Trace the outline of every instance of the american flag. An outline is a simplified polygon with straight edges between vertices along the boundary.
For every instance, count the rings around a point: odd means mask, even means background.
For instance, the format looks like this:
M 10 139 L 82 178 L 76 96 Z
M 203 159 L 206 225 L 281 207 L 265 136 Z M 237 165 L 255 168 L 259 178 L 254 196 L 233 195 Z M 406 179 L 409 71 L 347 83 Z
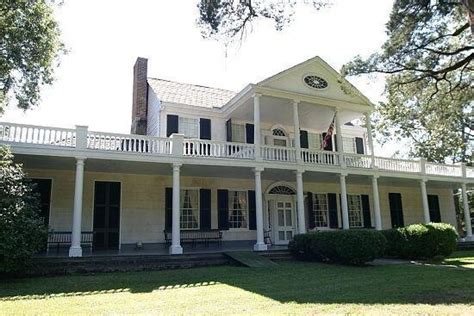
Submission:
M 321 149 L 324 150 L 328 145 L 331 140 L 334 130 L 335 120 L 336 114 L 334 114 L 334 116 L 325 136 L 323 140 L 321 145 Z

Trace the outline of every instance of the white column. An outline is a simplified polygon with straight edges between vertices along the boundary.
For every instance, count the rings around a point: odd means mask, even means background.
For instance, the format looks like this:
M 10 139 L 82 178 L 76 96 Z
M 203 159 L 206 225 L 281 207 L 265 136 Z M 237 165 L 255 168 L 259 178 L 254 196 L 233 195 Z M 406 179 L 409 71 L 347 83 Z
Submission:
M 261 154 L 260 150 L 261 140 L 261 136 L 260 115 L 260 100 L 261 94 L 260 94 L 255 93 L 253 97 L 254 99 L 254 137 L 255 155 L 255 159 L 257 160 L 261 160 Z
M 470 211 L 467 193 L 467 187 L 465 183 L 462 183 L 462 195 L 464 214 L 464 219 L 466 232 L 466 236 L 465 239 L 469 241 L 474 240 L 472 230 L 471 220 Z
M 79 156 L 76 160 L 75 187 L 74 200 L 73 218 L 72 229 L 71 242 L 71 246 L 69 250 L 69 257 L 82 257 L 81 238 L 81 229 L 82 211 L 83 189 L 84 167 L 84 162 L 85 158 Z
M 298 107 L 299 101 L 294 99 L 293 104 L 293 109 L 294 129 L 294 135 L 296 154 L 296 160 L 299 161 L 301 160 L 301 152 L 300 131 L 300 127 L 299 118 Z
M 371 123 L 370 112 L 366 112 L 365 115 L 366 116 L 367 132 L 368 144 L 371 156 L 371 167 L 374 168 L 375 166 L 375 157 L 374 148 L 373 137 L 372 132 L 373 134 Z
M 297 189 L 296 187 L 297 195 L 297 203 L 298 223 L 298 232 L 301 234 L 307 233 L 306 232 L 305 217 L 304 208 L 303 177 L 303 171 L 297 170 L 296 173 L 296 179 Z
M 349 229 L 349 223 L 348 206 L 347 200 L 346 179 L 346 175 L 341 173 L 340 178 L 341 199 L 342 219 L 343 229 Z
M 428 200 L 426 186 L 426 180 L 422 179 L 424 180 L 420 180 L 421 193 L 422 197 L 423 212 L 424 216 L 424 220 L 425 224 L 427 224 L 431 222 L 430 217 Z
M 255 178 L 255 186 L 256 208 L 256 216 L 257 240 L 254 246 L 254 251 L 263 251 L 267 250 L 267 246 L 264 242 L 263 219 L 263 204 L 262 200 L 261 177 L 261 172 L 265 169 L 261 168 L 254 168 Z
M 379 195 L 378 180 L 378 176 L 374 175 L 372 178 L 373 199 L 374 201 L 374 212 L 375 226 L 376 230 L 382 230 L 382 222 L 381 218 L 380 201 Z
M 335 116 L 336 133 L 337 145 L 337 150 L 341 167 L 345 167 L 344 153 L 343 142 L 341 127 L 341 124 L 339 114 L 339 110 L 336 109 Z
M 182 254 L 183 250 L 180 244 L 180 170 L 181 164 L 174 163 L 173 166 L 173 177 L 172 200 L 172 242 L 168 252 L 171 254 Z

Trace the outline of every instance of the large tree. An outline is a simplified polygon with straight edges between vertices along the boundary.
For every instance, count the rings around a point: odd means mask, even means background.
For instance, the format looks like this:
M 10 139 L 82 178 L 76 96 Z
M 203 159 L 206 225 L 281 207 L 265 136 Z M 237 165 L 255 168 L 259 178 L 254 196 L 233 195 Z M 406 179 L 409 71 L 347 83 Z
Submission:
M 281 30 L 293 20 L 296 6 L 298 2 L 297 0 L 287 0 L 283 1 L 279 0 L 201 0 L 198 5 L 200 15 L 198 21 L 203 37 L 208 38 L 216 39 L 227 44 L 236 39 L 240 40 L 245 36 L 246 32 L 253 22 L 258 19 L 266 19 L 274 21 L 276 30 Z M 330 0 L 310 0 L 308 1 L 299 1 L 318 10 L 329 5 Z
M 385 78 L 385 87 L 386 101 L 378 104 L 376 126 L 382 136 L 382 140 L 408 138 L 411 144 L 410 153 L 415 156 L 420 156 L 432 161 L 443 162 L 447 161 L 473 163 L 472 150 L 474 139 L 474 108 L 473 71 L 474 48 L 465 5 L 454 1 L 404 0 L 395 0 L 386 29 L 388 37 L 381 50 L 366 58 L 357 57 L 343 67 L 342 72 L 347 75 L 380 74 Z
M 25 110 L 37 105 L 40 98 L 40 90 L 41 86 L 52 83 L 54 70 L 58 62 L 58 58 L 64 50 L 60 40 L 60 33 L 58 25 L 54 18 L 53 8 L 56 4 L 54 0 L 0 0 L 0 114 L 2 113 L 6 105 L 13 101 L 20 108 Z

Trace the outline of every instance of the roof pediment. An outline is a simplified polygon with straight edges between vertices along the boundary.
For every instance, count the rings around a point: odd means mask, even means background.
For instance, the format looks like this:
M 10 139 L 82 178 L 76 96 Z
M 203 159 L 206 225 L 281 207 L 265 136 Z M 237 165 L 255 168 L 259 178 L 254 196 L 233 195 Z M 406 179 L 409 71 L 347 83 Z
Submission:
M 317 56 L 285 70 L 258 83 L 256 86 L 260 87 L 267 88 L 299 94 L 307 96 L 311 96 L 336 100 L 343 102 L 349 102 L 372 107 L 374 105 L 365 96 L 320 57 Z M 307 76 L 316 76 L 323 79 L 327 82 L 327 87 L 318 89 L 310 86 L 306 84 L 304 78 Z

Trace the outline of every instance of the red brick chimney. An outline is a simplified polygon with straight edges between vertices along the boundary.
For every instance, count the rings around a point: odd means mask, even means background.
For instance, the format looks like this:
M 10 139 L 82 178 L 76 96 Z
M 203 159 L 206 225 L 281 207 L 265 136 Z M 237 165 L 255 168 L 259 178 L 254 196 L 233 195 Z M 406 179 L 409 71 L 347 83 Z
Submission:
M 148 60 L 146 58 L 138 57 L 134 66 L 133 71 L 133 92 L 132 115 L 131 133 L 134 134 L 146 135 L 147 131 L 147 94 L 148 90 L 147 77 L 147 64 Z

